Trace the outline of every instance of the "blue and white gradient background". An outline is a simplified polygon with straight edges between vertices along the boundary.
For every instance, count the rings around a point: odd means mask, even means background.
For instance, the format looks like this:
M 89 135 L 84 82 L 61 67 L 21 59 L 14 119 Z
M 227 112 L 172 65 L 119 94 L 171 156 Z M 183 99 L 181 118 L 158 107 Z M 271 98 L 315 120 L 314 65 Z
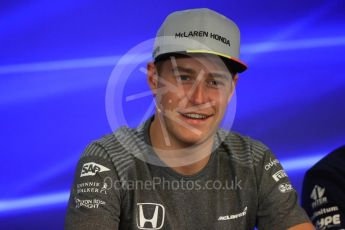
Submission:
M 216 10 L 234 20 L 240 26 L 242 37 L 242 59 L 248 63 L 250 69 L 240 76 L 237 91 L 237 111 L 233 129 L 241 133 L 260 140 L 269 146 L 281 161 L 296 188 L 300 194 L 304 172 L 325 154 L 345 143 L 345 29 L 345 0 L 292 0 L 270 1 L 266 0 L 216 1 L 127 1 L 94 0 L 72 1 L 68 0 L 52 1 L 37 0 L 33 1 L 0 1 L 0 123 L 1 150 L 0 197 L 0 229 L 63 229 L 65 210 L 77 160 L 88 143 L 110 132 L 105 110 L 105 92 L 107 81 L 118 59 L 131 48 L 144 40 L 152 38 L 163 20 L 170 12 L 187 8 L 206 7 Z M 127 122 L 135 124 L 139 118 L 133 115 L 139 110 L 129 103 L 127 107 L 130 115 Z M 145 80 L 140 79 L 135 87 L 146 89 Z

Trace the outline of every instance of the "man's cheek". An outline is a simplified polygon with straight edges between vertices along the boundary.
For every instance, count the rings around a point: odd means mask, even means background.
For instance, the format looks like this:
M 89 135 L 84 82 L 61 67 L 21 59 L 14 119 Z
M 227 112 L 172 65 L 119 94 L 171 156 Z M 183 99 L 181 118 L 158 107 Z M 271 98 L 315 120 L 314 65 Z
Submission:
M 164 110 L 166 110 L 173 111 L 176 107 L 176 103 L 172 96 L 167 93 L 166 95 L 162 96 L 161 101 L 161 105 L 163 106 Z

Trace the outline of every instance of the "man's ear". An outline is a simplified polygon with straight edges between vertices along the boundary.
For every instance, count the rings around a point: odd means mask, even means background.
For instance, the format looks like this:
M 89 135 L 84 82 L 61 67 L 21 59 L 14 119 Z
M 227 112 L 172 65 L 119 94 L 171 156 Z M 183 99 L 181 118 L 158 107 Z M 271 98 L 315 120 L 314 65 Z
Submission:
M 238 74 L 239 73 L 235 73 L 235 74 L 231 82 L 231 91 L 228 98 L 228 103 L 229 103 L 235 91 L 237 85 L 238 77 L 239 79 Z
M 238 78 L 239 78 L 238 73 L 235 73 L 235 76 L 233 78 L 233 87 L 235 88 L 237 84 Z
M 154 96 L 156 96 L 158 85 L 158 75 L 156 67 L 154 63 L 155 62 L 150 62 L 148 63 L 147 64 L 147 80 L 150 88 Z

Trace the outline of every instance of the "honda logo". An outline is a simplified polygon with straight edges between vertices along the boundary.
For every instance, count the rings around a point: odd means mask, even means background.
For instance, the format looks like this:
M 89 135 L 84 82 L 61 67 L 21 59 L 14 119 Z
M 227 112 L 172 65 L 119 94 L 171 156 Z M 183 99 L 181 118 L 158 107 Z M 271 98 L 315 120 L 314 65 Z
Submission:
M 137 227 L 140 229 L 161 229 L 164 223 L 165 213 L 165 209 L 163 205 L 155 203 L 137 203 L 138 208 L 136 220 L 137 220 Z

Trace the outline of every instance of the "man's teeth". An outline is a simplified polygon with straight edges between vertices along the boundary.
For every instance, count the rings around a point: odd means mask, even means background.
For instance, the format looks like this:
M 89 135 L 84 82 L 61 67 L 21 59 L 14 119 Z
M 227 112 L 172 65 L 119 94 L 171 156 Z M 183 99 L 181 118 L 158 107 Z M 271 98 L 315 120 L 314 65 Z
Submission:
M 188 114 L 182 114 L 183 116 L 194 119 L 204 119 L 210 116 L 200 114 L 190 113 Z

